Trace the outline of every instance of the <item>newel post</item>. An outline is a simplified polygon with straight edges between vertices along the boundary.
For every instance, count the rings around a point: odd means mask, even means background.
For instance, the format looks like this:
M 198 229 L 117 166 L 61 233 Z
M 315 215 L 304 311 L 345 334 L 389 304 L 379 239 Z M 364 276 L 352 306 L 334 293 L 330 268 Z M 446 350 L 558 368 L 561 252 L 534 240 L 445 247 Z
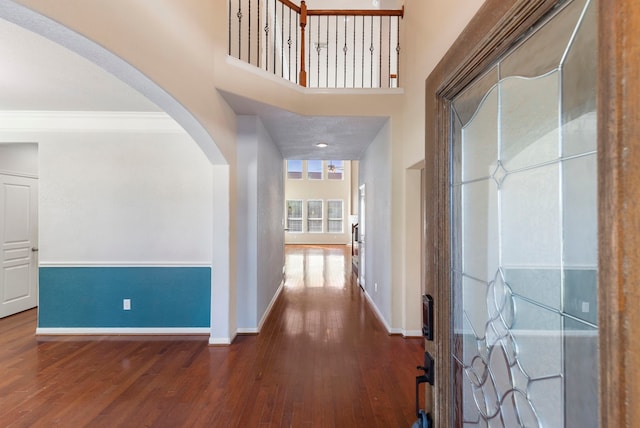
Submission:
M 301 57 L 300 63 L 299 78 L 299 82 L 300 86 L 307 87 L 307 76 L 305 60 L 305 29 L 307 22 L 307 8 L 306 4 L 304 0 L 302 0 L 300 6 L 300 20 L 301 42 L 301 47 L 300 51 Z

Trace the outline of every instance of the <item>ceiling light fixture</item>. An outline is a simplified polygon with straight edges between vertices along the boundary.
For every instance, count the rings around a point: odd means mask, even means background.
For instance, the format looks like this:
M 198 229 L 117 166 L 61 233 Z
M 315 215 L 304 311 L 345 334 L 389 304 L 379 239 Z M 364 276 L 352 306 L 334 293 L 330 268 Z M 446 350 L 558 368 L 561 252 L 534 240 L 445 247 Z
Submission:
M 316 147 L 323 148 L 329 147 L 328 146 L 328 144 L 323 142 L 321 142 L 316 144 Z

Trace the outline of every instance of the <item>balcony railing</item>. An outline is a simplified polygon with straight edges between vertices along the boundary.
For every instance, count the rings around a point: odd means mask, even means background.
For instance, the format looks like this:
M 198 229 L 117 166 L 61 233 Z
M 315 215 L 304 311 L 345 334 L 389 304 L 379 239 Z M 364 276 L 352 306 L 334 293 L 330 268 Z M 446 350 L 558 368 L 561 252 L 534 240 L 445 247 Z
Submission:
M 384 88 L 397 87 L 399 83 L 400 21 L 404 14 L 404 10 L 309 10 L 303 0 L 299 6 L 288 0 L 229 0 L 229 55 L 300 85 L 317 88 Z

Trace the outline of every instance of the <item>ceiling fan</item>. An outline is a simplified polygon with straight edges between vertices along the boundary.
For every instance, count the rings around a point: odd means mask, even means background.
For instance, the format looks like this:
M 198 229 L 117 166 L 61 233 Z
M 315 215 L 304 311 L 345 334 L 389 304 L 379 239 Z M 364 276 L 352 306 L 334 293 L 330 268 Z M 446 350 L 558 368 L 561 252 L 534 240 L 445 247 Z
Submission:
M 344 168 L 343 163 L 341 160 L 339 164 L 335 164 L 333 163 L 337 161 L 329 161 L 329 163 L 327 166 L 328 171 L 331 172 L 342 171 Z

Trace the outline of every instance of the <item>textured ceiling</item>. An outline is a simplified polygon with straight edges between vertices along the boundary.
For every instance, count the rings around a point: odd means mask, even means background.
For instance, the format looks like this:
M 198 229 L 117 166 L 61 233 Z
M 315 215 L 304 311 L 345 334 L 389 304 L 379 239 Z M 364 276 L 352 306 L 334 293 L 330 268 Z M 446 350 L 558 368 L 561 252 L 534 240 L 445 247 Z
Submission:
M 317 159 L 330 160 L 335 159 L 358 160 L 388 119 L 384 117 L 332 116 L 303 116 L 233 94 L 224 91 L 220 91 L 227 102 L 238 115 L 254 115 L 260 118 L 285 159 Z M 329 147 L 319 148 L 315 145 L 321 142 L 327 143 Z
M 0 110 L 90 111 L 129 111 L 142 112 L 159 111 L 158 107 L 136 91 L 98 66 L 66 48 L 43 37 L 8 21 L 0 18 Z

